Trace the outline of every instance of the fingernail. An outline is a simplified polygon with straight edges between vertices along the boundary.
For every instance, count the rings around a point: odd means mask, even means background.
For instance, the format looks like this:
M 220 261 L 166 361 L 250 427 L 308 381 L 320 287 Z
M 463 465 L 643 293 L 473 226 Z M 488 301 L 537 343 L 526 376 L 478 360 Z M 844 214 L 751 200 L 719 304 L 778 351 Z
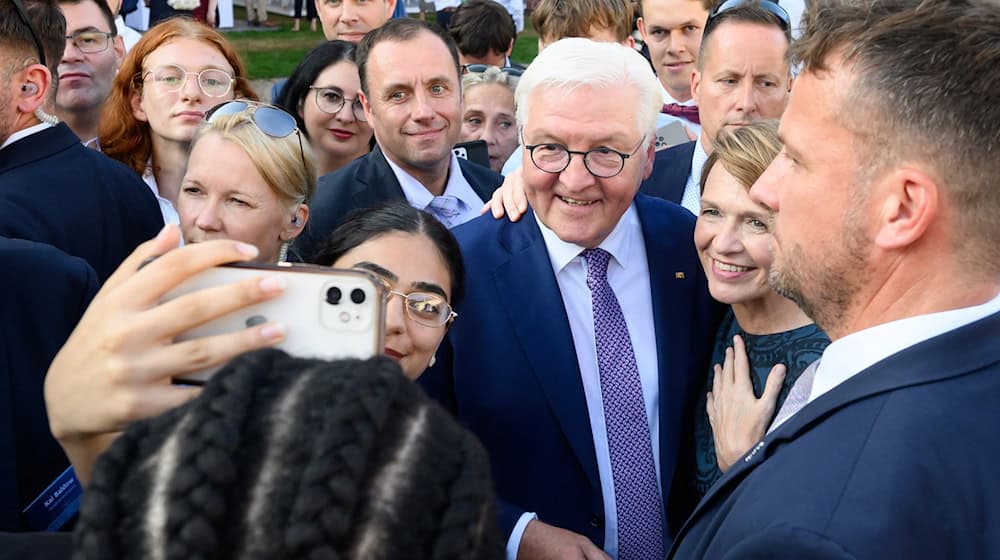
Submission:
M 255 257 L 259 254 L 259 250 L 253 245 L 241 242 L 236 242 L 236 247 L 239 252 L 249 257 Z
M 282 276 L 270 276 L 264 278 L 260 281 L 259 286 L 264 292 L 279 292 L 284 290 L 286 286 L 286 279 Z
M 263 338 L 270 341 L 276 340 L 284 338 L 287 329 L 283 323 L 273 323 L 264 326 L 261 328 L 260 333 Z

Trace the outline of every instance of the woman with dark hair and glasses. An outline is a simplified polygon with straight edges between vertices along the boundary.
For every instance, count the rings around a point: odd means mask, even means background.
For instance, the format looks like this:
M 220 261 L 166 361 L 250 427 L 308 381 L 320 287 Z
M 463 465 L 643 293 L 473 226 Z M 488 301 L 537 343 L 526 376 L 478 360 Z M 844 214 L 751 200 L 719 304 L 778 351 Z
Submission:
M 308 201 L 315 189 L 315 178 L 311 153 L 308 144 L 303 142 L 294 118 L 279 108 L 246 100 L 235 100 L 212 108 L 191 143 L 191 152 L 178 197 L 178 210 L 185 243 L 194 243 L 214 239 L 231 239 L 255 245 L 260 252 L 257 261 L 271 263 L 283 261 L 291 241 L 301 233 L 309 217 Z
M 487 144 L 491 169 L 499 173 L 509 157 L 518 146 L 518 141 L 514 102 L 514 94 L 520 73 L 508 68 L 501 69 L 495 66 L 467 65 L 463 67 L 462 85 L 464 100 L 464 108 L 462 118 L 461 141 L 484 140 Z
M 157 197 L 166 223 L 179 223 L 175 207 L 193 136 L 210 108 L 237 97 L 253 99 L 257 98 L 246 79 L 246 71 L 235 50 L 221 34 L 188 18 L 174 18 L 162 22 L 146 32 L 125 58 L 112 87 L 111 94 L 103 109 L 99 126 L 99 147 L 103 153 L 126 164 L 143 178 Z
M 338 40 L 324 43 L 309 52 L 296 68 L 282 89 L 276 104 L 295 116 L 299 126 L 313 145 L 317 163 L 317 176 L 321 176 L 341 168 L 371 150 L 373 134 L 372 128 L 367 122 L 359 97 L 361 87 L 358 68 L 354 60 L 355 44 Z
M 342 268 L 358 268 L 374 273 L 384 281 L 390 295 L 387 309 L 385 331 L 385 355 L 399 362 L 407 378 L 416 379 L 435 361 L 434 356 L 450 325 L 459 316 L 454 310 L 459 304 L 464 293 L 464 265 L 458 244 L 451 232 L 431 215 L 401 202 L 350 213 L 331 234 L 312 261 L 317 264 Z

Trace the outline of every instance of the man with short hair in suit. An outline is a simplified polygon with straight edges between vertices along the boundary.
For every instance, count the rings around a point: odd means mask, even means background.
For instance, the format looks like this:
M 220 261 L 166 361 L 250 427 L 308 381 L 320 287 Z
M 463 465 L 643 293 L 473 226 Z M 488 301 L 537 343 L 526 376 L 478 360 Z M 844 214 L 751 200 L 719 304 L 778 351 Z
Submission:
M 693 245 L 694 216 L 672 203 L 636 194 L 653 161 L 655 121 L 663 99 L 645 58 L 626 46 L 574 38 L 552 43 L 527 69 L 517 89 L 518 122 L 522 125 L 525 186 L 533 211 L 516 223 L 484 216 L 455 230 L 466 260 L 467 291 L 462 310 L 432 368 L 420 381 L 480 438 L 490 453 L 499 501 L 500 522 L 507 539 L 508 558 L 662 558 L 687 511 L 672 511 L 671 486 L 686 414 L 708 363 L 715 311 Z
M 798 378 L 768 434 L 706 494 L 675 544 L 672 558 L 935 558 L 972 559 L 1000 557 L 1000 484 L 996 475 L 1000 451 L 1000 273 L 1000 135 L 1000 12 L 993 0 L 929 2 L 919 0 L 815 1 L 793 55 L 803 66 L 779 129 L 785 148 L 751 190 L 751 197 L 774 210 L 772 286 L 798 303 L 833 340 L 818 362 Z
M 457 157 L 451 151 L 461 132 L 462 98 L 458 52 L 453 40 L 443 29 L 414 19 L 393 19 L 366 35 L 359 45 L 356 54 L 361 80 L 361 98 L 367 120 L 372 125 L 378 146 L 369 154 L 340 169 L 320 178 L 311 207 L 310 222 L 296 242 L 297 252 L 308 260 L 344 215 L 353 210 L 371 207 L 386 201 L 404 199 L 412 206 L 432 213 L 447 226 L 452 227 L 476 217 L 483 203 L 502 182 L 502 177 L 488 168 Z
M 682 205 L 696 215 L 700 213 L 700 182 L 701 170 L 712 148 L 712 141 L 721 129 L 780 117 L 787 103 L 792 83 L 791 67 L 787 59 L 790 36 L 790 24 L 787 13 L 777 4 L 768 0 L 749 0 L 745 2 L 727 1 L 714 9 L 704 27 L 696 69 L 691 74 L 691 93 L 698 106 L 701 131 L 696 141 L 682 144 L 657 152 L 652 174 L 643 183 L 640 192 L 667 199 Z
M 76 135 L 63 123 L 54 125 L 42 121 L 43 105 L 54 105 L 54 77 L 66 43 L 65 20 L 54 0 L 28 1 L 23 16 L 10 0 L 0 5 L 0 73 L 6 77 L 0 84 L 0 235 L 48 243 L 71 255 L 83 258 L 94 268 L 102 283 L 136 246 L 155 235 L 164 225 L 153 194 L 134 173 L 122 164 L 82 145 Z

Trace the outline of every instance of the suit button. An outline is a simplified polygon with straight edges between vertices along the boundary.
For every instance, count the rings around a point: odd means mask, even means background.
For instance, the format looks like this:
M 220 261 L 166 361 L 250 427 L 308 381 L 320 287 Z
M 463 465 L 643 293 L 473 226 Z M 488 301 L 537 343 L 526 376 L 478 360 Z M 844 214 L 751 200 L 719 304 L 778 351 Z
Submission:
M 604 524 L 601 516 L 594 514 L 590 520 L 590 525 L 594 528 L 602 528 Z

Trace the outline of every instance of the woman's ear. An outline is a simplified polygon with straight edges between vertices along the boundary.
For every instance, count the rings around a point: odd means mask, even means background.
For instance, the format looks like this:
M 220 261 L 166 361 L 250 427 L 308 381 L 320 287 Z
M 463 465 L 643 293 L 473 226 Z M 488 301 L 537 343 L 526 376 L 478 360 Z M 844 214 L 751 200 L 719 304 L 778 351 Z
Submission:
M 279 236 L 282 241 L 286 242 L 290 242 L 300 235 L 308 220 L 309 216 L 309 208 L 307 204 L 298 204 L 285 227 L 282 230 Z

